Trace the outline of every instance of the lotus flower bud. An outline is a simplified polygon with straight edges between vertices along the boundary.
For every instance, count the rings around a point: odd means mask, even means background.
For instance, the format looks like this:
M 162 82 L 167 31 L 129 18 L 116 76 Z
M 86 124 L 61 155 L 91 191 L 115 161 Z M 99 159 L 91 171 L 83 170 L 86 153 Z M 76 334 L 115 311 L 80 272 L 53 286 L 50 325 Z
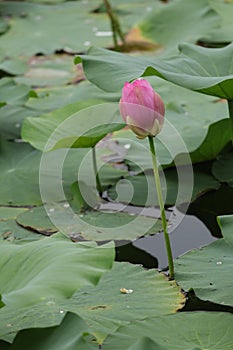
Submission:
M 148 136 L 156 136 L 161 130 L 163 125 L 164 119 L 165 109 L 163 101 L 159 95 L 155 92 L 149 82 L 143 79 L 138 78 L 131 83 L 125 82 L 122 92 L 122 96 L 120 100 L 119 107 L 121 115 L 126 123 L 130 128 L 137 136 L 138 138 L 142 139 Z

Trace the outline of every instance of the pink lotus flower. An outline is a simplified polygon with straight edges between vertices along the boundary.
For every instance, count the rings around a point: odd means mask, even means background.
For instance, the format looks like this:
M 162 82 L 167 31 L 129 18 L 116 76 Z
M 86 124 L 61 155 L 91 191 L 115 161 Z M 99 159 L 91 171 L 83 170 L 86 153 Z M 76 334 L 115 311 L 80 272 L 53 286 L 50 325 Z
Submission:
M 156 136 L 161 130 L 163 125 L 164 119 L 165 109 L 163 101 L 159 95 L 155 92 L 149 82 L 143 79 L 138 79 L 130 83 L 126 82 L 123 87 L 122 94 L 119 105 L 121 115 L 132 131 L 136 134 L 138 138 L 142 139 L 148 136 Z

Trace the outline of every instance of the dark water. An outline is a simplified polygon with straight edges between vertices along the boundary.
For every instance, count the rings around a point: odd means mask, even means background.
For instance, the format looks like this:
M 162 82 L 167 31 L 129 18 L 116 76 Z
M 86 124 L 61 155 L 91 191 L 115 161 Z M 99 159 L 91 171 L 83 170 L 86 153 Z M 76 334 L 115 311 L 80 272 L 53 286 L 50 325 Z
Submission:
M 167 267 L 167 259 L 163 233 L 161 233 L 151 236 L 140 238 L 133 242 L 134 243 L 121 241 L 116 250 L 116 261 L 130 261 L 131 263 L 140 264 L 147 268 L 155 268 L 163 269 Z M 169 232 L 174 259 L 179 256 L 192 249 L 201 247 L 207 245 L 217 239 L 212 236 L 209 230 L 201 220 L 192 215 L 185 215 L 180 223 L 175 229 L 171 230 L 172 227 L 168 230 L 173 232 Z M 176 208 L 176 214 L 179 218 L 180 214 Z
M 208 192 L 191 204 L 185 216 L 182 215 L 183 208 L 175 209 L 172 220 L 172 224 L 169 229 L 174 259 L 190 250 L 208 245 L 215 240 L 221 237 L 221 231 L 215 218 L 219 215 L 233 214 L 233 188 L 223 184 L 220 189 Z M 130 242 L 121 242 L 116 248 L 116 261 L 128 261 L 137 264 L 142 264 L 144 267 L 164 269 L 167 267 L 167 260 L 163 234 L 162 232 L 153 236 L 145 237 L 138 239 L 132 243 Z

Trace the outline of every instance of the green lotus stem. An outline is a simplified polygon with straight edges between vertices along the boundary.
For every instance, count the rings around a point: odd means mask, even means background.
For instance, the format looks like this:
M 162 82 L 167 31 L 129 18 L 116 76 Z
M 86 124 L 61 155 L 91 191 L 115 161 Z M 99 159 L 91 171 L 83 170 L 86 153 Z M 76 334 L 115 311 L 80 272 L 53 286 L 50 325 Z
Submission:
M 169 269 L 169 277 L 172 281 L 174 278 L 174 268 L 173 259 L 170 241 L 167 228 L 167 222 L 166 218 L 164 205 L 163 201 L 161 185 L 158 167 L 157 164 L 155 148 L 153 136 L 148 136 L 150 148 L 152 159 L 154 175 L 156 189 L 158 198 L 161 215 L 162 225 L 166 247 Z
M 231 124 L 231 132 L 232 144 L 233 142 L 233 100 L 228 100 L 229 118 L 230 116 Z
M 93 166 L 96 180 L 96 184 L 97 190 L 100 196 L 102 196 L 103 192 L 99 176 L 97 165 L 96 155 L 96 151 L 95 147 L 96 146 L 92 147 L 92 154 Z
M 121 26 L 117 17 L 116 16 L 115 14 L 115 20 L 116 30 L 124 46 L 126 42 L 125 41 L 125 37 L 121 29 Z
M 112 32 L 113 34 L 113 38 L 115 50 L 118 50 L 119 48 L 117 39 L 117 35 L 119 36 L 124 46 L 125 44 L 125 40 L 123 32 L 122 32 L 120 24 L 118 19 L 116 15 L 113 11 L 111 6 L 108 0 L 104 0 L 104 4 L 108 15 L 111 23 Z
M 113 40 L 115 50 L 118 51 L 119 49 L 117 38 L 117 33 L 115 23 L 114 21 L 111 21 L 111 25 Z

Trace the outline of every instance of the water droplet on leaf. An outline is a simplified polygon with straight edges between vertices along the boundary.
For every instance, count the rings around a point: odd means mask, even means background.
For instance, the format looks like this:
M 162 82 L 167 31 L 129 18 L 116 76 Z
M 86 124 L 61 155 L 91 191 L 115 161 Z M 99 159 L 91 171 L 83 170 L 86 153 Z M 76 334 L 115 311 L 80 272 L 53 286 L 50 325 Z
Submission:
M 83 45 L 86 46 L 90 46 L 91 42 L 89 41 L 85 41 Z
M 113 33 L 111 32 L 113 31 L 98 31 L 94 34 L 98 37 L 111 37 Z

